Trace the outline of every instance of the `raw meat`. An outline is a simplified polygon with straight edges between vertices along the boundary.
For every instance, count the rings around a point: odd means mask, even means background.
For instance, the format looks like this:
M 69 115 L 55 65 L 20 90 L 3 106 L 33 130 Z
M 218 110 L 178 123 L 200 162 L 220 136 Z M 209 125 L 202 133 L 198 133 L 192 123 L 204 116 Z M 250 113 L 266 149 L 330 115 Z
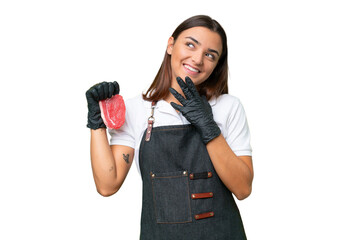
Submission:
M 114 95 L 113 97 L 100 101 L 99 102 L 100 107 L 101 111 L 101 116 L 106 126 L 111 129 L 118 129 L 124 124 L 125 120 L 125 114 L 126 110 L 124 101 L 121 95 Z

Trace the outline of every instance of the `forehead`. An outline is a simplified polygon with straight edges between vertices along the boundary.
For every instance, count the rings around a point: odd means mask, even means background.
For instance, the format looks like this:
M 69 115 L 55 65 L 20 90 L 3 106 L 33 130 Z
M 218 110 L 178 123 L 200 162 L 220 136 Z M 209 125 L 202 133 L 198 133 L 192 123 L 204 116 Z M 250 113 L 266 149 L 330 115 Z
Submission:
M 197 40 L 202 46 L 216 50 L 220 53 L 222 49 L 222 42 L 221 38 L 219 34 L 205 27 L 194 27 L 185 30 L 177 37 L 180 39 L 186 39 L 187 37 L 191 37 Z

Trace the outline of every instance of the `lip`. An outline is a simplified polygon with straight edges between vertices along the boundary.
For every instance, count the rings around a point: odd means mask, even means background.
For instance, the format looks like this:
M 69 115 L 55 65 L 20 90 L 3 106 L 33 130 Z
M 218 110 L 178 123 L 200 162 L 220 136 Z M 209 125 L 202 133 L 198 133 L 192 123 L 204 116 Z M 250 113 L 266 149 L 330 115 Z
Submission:
M 200 73 L 201 73 L 200 69 L 197 68 L 191 65 L 187 64 L 183 64 L 183 66 L 186 72 L 191 75 L 196 75 Z M 186 66 L 190 67 L 191 68 L 195 69 L 199 72 L 195 72 L 187 68 Z

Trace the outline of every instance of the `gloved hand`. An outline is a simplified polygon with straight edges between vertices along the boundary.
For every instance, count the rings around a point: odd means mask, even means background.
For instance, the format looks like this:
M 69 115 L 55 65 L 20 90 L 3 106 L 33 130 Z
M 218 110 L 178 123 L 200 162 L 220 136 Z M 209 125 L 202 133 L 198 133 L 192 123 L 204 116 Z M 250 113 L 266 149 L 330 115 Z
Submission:
M 97 84 L 93 86 L 88 90 L 87 89 L 86 95 L 88 106 L 88 122 L 87 127 L 95 130 L 99 128 L 106 128 L 106 127 L 101 117 L 101 113 L 99 103 L 100 100 L 104 100 L 105 99 L 110 98 L 114 95 L 119 94 L 120 89 L 119 85 L 115 80 L 113 83 L 109 82 L 102 82 Z
M 213 118 L 212 109 L 205 96 L 200 96 L 192 80 L 188 77 L 185 78 L 186 84 L 179 76 L 176 79 L 184 94 L 186 98 L 185 98 L 174 89 L 169 87 L 169 90 L 173 95 L 183 106 L 176 104 L 173 102 L 170 103 L 174 109 L 180 111 L 189 122 L 194 125 L 199 132 L 201 136 L 204 143 L 206 144 L 214 138 L 220 135 L 221 132 L 219 128 Z

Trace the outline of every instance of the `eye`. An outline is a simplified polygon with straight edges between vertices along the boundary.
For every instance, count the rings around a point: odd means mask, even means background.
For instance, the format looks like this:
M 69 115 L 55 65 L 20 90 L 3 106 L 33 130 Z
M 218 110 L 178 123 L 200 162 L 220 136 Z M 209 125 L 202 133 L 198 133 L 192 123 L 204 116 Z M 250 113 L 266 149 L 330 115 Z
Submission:
M 189 42 L 187 42 L 186 45 L 191 48 L 194 48 L 195 47 L 194 44 L 193 44 Z
M 213 54 L 207 53 L 205 55 L 210 58 L 214 60 L 215 58 L 215 56 Z

